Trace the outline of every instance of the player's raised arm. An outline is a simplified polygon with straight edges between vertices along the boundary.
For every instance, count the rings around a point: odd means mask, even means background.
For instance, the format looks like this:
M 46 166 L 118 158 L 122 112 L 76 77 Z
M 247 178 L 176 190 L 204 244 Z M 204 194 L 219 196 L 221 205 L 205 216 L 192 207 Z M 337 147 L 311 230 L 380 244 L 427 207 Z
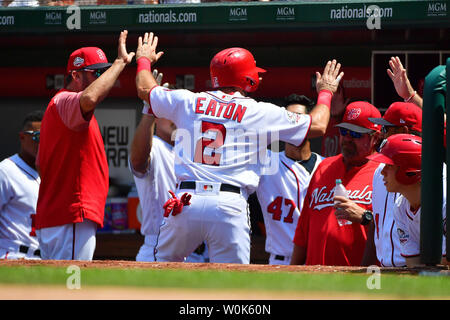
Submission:
M 311 126 L 308 134 L 308 138 L 312 138 L 324 135 L 326 131 L 330 117 L 330 113 L 331 99 L 334 93 L 337 91 L 339 83 L 345 73 L 339 72 L 342 65 L 335 60 L 327 61 L 323 74 L 316 72 L 316 87 L 318 94 L 318 100 L 316 105 L 310 113 L 311 119 Z
M 136 53 L 137 69 L 136 80 L 137 94 L 139 98 L 150 103 L 149 98 L 149 94 L 152 88 L 158 85 L 157 81 L 153 76 L 151 70 L 151 64 L 155 64 L 164 53 L 161 51 L 157 53 L 156 50 L 158 42 L 158 37 L 151 32 L 149 33 L 145 33 L 143 37 L 138 37 L 138 45 Z
M 142 117 L 134 135 L 131 147 L 130 157 L 130 161 L 132 168 L 136 171 L 141 173 L 145 173 L 149 167 L 151 159 L 150 154 L 152 148 L 153 140 L 153 135 L 155 123 L 155 119 L 154 116 L 148 113 L 149 105 L 145 100 L 142 112 Z M 162 81 L 163 73 L 159 73 L 155 68 L 152 73 L 154 79 L 155 78 L 158 85 L 161 85 Z M 162 86 L 167 87 L 170 85 L 166 83 Z
M 396 91 L 399 96 L 403 98 L 405 102 L 409 102 L 413 103 L 422 108 L 422 99 L 412 87 L 408 78 L 406 69 L 404 68 L 400 59 L 397 55 L 396 57 L 391 57 L 389 63 L 389 67 L 391 67 L 386 70 L 388 75 L 392 81 Z
M 128 32 L 129 31 L 125 30 L 121 32 L 119 38 L 118 51 L 118 55 L 113 64 L 84 90 L 80 98 L 80 104 L 83 115 L 87 115 L 95 109 L 95 108 L 109 93 L 120 74 L 127 64 L 131 62 L 135 54 L 134 52 L 128 53 L 126 49 L 126 40 Z
M 152 146 L 153 135 L 155 119 L 153 116 L 144 114 L 142 117 L 138 126 L 136 129 L 132 142 L 130 154 L 130 161 L 132 168 L 136 171 L 141 173 L 145 173 L 149 167 L 150 161 L 150 153 Z M 149 105 L 147 102 L 144 102 L 144 108 Z

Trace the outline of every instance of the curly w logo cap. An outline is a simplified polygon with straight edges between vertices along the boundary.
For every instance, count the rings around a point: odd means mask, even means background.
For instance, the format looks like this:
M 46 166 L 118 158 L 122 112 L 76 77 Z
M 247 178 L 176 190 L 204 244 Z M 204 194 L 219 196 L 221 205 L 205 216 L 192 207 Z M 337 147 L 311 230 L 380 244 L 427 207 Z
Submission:
M 369 133 L 373 131 L 381 131 L 381 126 L 370 121 L 369 122 L 369 118 L 373 118 L 382 117 L 379 111 L 376 107 L 369 103 L 364 101 L 358 101 L 351 103 L 347 106 L 341 123 L 335 126 L 361 133 Z

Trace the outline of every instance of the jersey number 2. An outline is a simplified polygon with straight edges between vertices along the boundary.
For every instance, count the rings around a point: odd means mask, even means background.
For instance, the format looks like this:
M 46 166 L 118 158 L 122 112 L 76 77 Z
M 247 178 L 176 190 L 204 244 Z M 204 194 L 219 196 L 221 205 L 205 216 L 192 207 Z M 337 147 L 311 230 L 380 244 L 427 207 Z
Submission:
M 221 157 L 221 153 L 216 153 L 216 150 L 223 145 L 225 140 L 226 134 L 226 128 L 221 124 L 206 121 L 202 121 L 201 128 L 202 138 L 198 140 L 195 149 L 194 158 L 194 162 L 211 165 L 219 166 Z
M 274 221 L 275 220 L 280 221 L 281 219 L 282 213 L 282 209 L 283 197 L 279 196 L 276 199 L 268 205 L 267 210 L 267 211 L 273 215 L 272 217 Z M 289 199 L 284 199 L 284 205 L 289 206 L 290 206 L 290 209 L 288 214 L 283 220 L 283 222 L 288 223 L 293 223 L 293 214 L 296 207 L 296 205 L 294 201 Z

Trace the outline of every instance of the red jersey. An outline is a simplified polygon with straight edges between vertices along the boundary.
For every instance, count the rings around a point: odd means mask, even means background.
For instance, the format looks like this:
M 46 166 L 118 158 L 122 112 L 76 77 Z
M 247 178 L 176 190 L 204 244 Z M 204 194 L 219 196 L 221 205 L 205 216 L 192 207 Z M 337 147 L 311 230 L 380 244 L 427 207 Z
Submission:
M 354 167 L 348 171 L 345 170 L 342 154 L 324 159 L 319 165 L 310 182 L 294 238 L 294 244 L 306 248 L 306 265 L 324 265 L 357 266 L 361 264 L 367 238 L 366 228 L 358 223 L 347 222 L 343 225 L 339 225 L 336 218 L 333 199 L 336 179 L 341 179 L 349 194 L 349 198 L 362 207 L 371 210 L 372 206 L 372 178 L 378 163 L 371 161 L 360 167 Z
M 89 121 L 85 121 L 85 126 L 74 129 L 67 126 L 68 120 L 62 117 L 58 109 L 61 105 L 65 108 L 73 107 L 74 112 L 82 113 L 79 106 L 79 99 L 80 93 L 72 93 L 62 90 L 51 100 L 44 115 L 40 131 L 41 136 L 38 154 L 36 161 L 40 169 L 41 181 L 38 198 L 36 220 L 36 229 L 58 226 L 71 223 L 77 223 L 87 219 L 97 223 L 100 227 L 103 226 L 104 210 L 109 184 L 108 166 L 103 141 L 97 121 L 93 114 Z M 71 115 L 73 117 L 81 117 L 79 113 Z
M 323 137 L 321 148 L 321 155 L 324 157 L 329 157 L 337 155 L 341 153 L 339 139 L 340 136 L 338 127 L 335 127 L 335 125 L 341 123 L 341 121 L 336 121 L 335 118 L 330 118 L 329 124 L 325 133 Z

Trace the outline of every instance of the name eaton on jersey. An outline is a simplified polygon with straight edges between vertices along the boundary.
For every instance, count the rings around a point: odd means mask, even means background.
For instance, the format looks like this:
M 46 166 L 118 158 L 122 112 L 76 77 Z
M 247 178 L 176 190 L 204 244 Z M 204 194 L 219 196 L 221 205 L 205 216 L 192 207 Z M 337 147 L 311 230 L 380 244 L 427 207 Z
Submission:
M 198 114 L 202 114 L 209 115 L 215 117 L 222 117 L 226 119 L 231 119 L 240 123 L 248 107 L 244 107 L 239 103 L 236 107 L 236 103 L 223 102 L 217 101 L 213 99 L 210 99 L 205 111 L 205 107 L 204 103 L 207 99 L 205 97 L 201 97 L 196 99 L 196 107 L 195 112 Z

